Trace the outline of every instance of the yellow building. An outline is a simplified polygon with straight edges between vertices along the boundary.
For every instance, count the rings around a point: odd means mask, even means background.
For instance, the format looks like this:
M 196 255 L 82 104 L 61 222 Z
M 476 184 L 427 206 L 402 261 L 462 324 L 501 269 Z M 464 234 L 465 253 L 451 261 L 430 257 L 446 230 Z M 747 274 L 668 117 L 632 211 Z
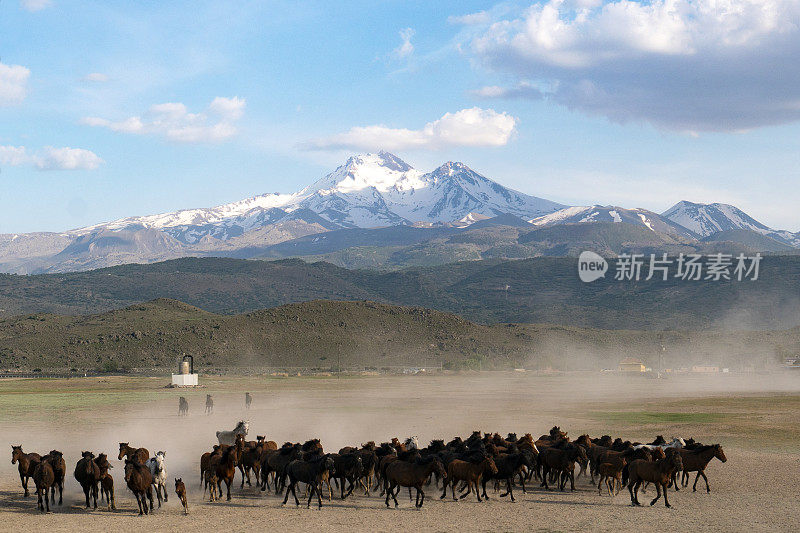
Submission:
M 618 371 L 623 372 L 645 372 L 646 368 L 645 364 L 641 361 L 637 359 L 633 358 L 625 358 L 619 362 L 618 367 Z

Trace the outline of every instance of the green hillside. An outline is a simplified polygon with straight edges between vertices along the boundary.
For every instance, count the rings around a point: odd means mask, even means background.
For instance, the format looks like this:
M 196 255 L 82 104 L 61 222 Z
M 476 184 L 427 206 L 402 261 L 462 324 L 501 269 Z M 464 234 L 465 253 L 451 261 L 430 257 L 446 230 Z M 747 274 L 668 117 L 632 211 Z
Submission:
M 179 300 L 214 313 L 233 314 L 309 300 L 370 300 L 389 304 L 419 306 L 458 314 L 476 323 L 548 323 L 610 329 L 781 329 L 800 325 L 800 256 L 769 256 L 763 258 L 758 281 L 686 281 L 678 279 L 642 281 L 614 281 L 612 273 L 590 285 L 579 281 L 575 258 L 538 258 L 508 261 L 496 259 L 464 262 L 383 272 L 372 270 L 349 270 L 326 263 L 307 263 L 300 260 L 260 261 L 213 258 L 187 258 L 146 265 L 127 265 L 85 272 L 28 276 L 0 275 L 0 317 L 34 313 L 77 314 L 99 313 L 159 298 Z
M 455 315 L 417 307 L 400 307 L 368 302 L 313 301 L 235 315 L 218 315 L 172 300 L 161 299 L 97 315 L 79 316 L 32 314 L 0 320 L 0 369 L 15 371 L 40 369 L 62 371 L 160 369 L 168 372 L 182 354 L 192 354 L 198 369 L 233 368 L 258 370 L 297 367 L 322 369 L 416 367 L 441 365 L 447 369 L 555 368 L 568 370 L 614 368 L 619 359 L 632 354 L 655 366 L 664 344 L 666 364 L 676 367 L 708 362 L 736 368 L 748 366 L 774 366 L 784 355 L 800 349 L 800 329 L 771 332 L 686 332 L 614 331 L 557 326 L 500 324 L 492 326 L 475 324 Z

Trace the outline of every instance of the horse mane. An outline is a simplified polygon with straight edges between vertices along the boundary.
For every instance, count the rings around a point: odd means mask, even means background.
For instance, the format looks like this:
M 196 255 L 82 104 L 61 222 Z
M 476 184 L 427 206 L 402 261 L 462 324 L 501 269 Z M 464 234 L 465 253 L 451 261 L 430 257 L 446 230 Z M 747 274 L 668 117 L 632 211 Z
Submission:
M 718 444 L 714 444 L 710 445 L 701 445 L 696 448 L 692 450 L 688 450 L 690 451 L 697 454 L 707 451 L 711 449 L 714 449 L 720 445 Z

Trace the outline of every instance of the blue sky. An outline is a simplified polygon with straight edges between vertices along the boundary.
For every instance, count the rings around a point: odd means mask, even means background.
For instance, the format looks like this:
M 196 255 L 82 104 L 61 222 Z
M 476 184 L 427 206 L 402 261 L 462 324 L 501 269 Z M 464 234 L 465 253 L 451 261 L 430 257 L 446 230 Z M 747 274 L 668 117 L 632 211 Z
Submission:
M 0 2 L 0 175 L 2 202 L 0 233 L 64 230 L 127 216 L 215 205 L 267 192 L 292 192 L 328 173 L 350 154 L 387 147 L 418 168 L 429 170 L 448 160 L 458 160 L 491 178 L 521 191 L 571 205 L 610 204 L 663 211 L 679 200 L 733 203 L 771 227 L 800 231 L 800 82 L 796 59 L 800 47 L 800 7 L 792 0 L 652 1 L 555 0 L 537 3 L 375 1 L 365 2 L 238 2 L 112 2 L 26 0 Z

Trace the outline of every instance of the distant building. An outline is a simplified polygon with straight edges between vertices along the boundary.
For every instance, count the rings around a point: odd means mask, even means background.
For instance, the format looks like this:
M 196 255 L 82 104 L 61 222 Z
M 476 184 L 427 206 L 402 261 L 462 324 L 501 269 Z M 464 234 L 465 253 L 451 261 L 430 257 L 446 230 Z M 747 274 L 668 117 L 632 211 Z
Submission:
M 719 367 L 714 365 L 708 364 L 698 364 L 700 365 L 695 365 L 691 367 L 691 372 L 696 373 L 717 373 L 720 371 Z
M 623 372 L 645 372 L 646 368 L 645 364 L 641 361 L 637 359 L 628 357 L 622 360 L 618 364 L 618 371 Z

